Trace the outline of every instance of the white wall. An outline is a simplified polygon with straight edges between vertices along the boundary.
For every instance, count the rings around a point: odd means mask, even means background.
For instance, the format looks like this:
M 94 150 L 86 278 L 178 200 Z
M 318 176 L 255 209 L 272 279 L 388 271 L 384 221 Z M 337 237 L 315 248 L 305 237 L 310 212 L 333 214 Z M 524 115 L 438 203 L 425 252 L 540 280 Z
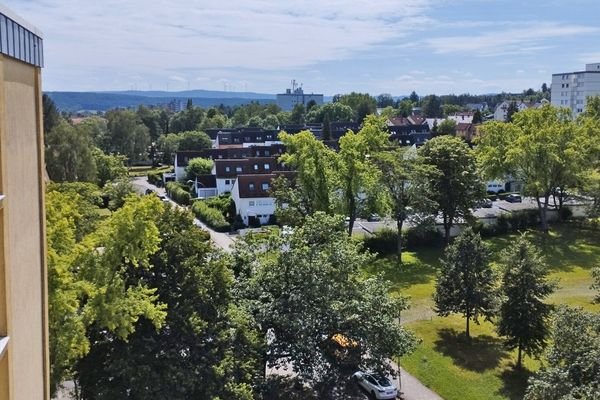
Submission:
M 235 178 L 226 178 L 228 179 L 221 178 L 217 178 L 216 181 L 217 187 L 217 191 L 219 195 L 230 192 L 232 192 L 233 186 L 235 182 Z M 229 184 L 225 183 L 229 181 Z
M 268 222 L 270 216 L 274 214 L 275 210 L 275 201 L 272 197 L 254 198 L 235 198 L 238 196 L 234 196 L 234 201 L 236 205 L 236 211 L 242 218 L 245 224 L 248 225 L 248 216 L 260 216 L 259 219 L 262 225 Z

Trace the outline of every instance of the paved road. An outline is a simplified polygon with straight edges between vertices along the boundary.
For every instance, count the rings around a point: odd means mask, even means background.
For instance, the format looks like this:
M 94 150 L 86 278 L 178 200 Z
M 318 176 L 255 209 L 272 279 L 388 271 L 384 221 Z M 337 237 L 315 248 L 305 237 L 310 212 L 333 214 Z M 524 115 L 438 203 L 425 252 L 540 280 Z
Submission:
M 195 217 L 194 224 L 207 231 L 210 235 L 212 242 L 218 247 L 228 252 L 232 252 L 232 246 L 235 240 L 228 234 L 214 231 L 198 219 Z M 166 196 L 166 192 L 164 188 L 160 188 L 147 182 L 147 177 L 143 177 L 137 177 L 132 180 L 132 183 L 136 189 L 140 194 L 144 194 L 148 188 L 158 194 Z M 169 200 L 175 207 L 184 208 L 173 201 Z

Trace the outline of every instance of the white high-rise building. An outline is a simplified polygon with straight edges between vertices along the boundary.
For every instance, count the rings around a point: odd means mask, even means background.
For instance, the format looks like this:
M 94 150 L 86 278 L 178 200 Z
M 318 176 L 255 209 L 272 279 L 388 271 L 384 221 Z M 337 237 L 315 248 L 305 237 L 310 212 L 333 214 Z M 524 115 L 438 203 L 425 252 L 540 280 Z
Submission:
M 551 96 L 551 104 L 558 107 L 566 107 L 571 109 L 574 117 L 584 111 L 588 96 L 600 95 L 600 63 L 594 63 L 586 65 L 585 71 L 561 73 L 552 75 Z

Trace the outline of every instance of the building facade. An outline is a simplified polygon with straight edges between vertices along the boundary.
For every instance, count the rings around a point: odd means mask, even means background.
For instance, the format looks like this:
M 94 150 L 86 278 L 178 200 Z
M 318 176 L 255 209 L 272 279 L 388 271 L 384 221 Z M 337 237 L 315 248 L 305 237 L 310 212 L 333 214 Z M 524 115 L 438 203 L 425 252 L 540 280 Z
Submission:
M 38 30 L 0 4 L 0 400 L 49 400 L 49 367 L 47 313 L 47 281 L 44 196 L 45 179 L 41 77 L 41 68 L 43 64 L 43 45 L 42 36 Z
M 287 89 L 285 93 L 277 94 L 276 97 L 276 103 L 282 110 L 287 111 L 291 111 L 296 105 L 301 104 L 305 106 L 310 102 L 313 101 L 318 105 L 322 105 L 324 100 L 324 95 L 311 93 L 312 94 L 305 94 L 302 87 L 296 87 L 295 81 L 292 81 L 292 89 Z
M 584 111 L 586 106 L 588 97 L 593 96 L 600 95 L 600 63 L 595 63 L 591 64 L 586 64 L 585 71 L 560 73 L 552 75 L 551 96 L 551 104 L 558 107 L 565 107 L 571 110 L 573 117 L 575 117 Z

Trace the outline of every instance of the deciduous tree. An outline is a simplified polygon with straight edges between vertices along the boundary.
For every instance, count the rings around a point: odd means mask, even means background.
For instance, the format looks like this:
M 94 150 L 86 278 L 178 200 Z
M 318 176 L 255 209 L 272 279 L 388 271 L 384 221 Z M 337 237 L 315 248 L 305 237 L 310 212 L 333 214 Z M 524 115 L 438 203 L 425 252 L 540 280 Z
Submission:
M 425 164 L 431 166 L 428 172 L 428 178 L 430 187 L 431 199 L 437 206 L 438 211 L 442 218 L 445 234 L 445 240 L 448 244 L 450 237 L 450 230 L 458 218 L 467 219 L 471 218 L 471 210 L 475 204 L 483 195 L 484 188 L 478 174 L 475 157 L 471 149 L 462 139 L 450 136 L 439 136 L 427 142 L 419 151 Z
M 487 177 L 493 179 L 504 179 L 507 175 L 524 184 L 524 193 L 533 196 L 537 203 L 540 216 L 542 230 L 548 231 L 547 212 L 550 196 L 555 188 L 579 187 L 580 178 L 594 164 L 589 161 L 590 151 L 598 131 L 594 129 L 582 129 L 582 126 L 572 120 L 567 109 L 559 109 L 548 105 L 538 109 L 529 109 L 515 114 L 513 123 L 504 123 L 492 121 L 483 125 L 477 141 L 476 150 L 480 168 Z
M 579 309 L 562 306 L 557 310 L 552 326 L 552 336 L 550 340 L 551 345 L 546 357 L 548 363 L 529 380 L 529 384 L 525 396 L 525 400 L 555 400 L 578 399 L 596 399 L 600 390 L 600 314 L 587 312 Z
M 330 350 L 335 336 L 340 335 L 351 343 L 352 351 L 358 353 L 357 367 L 390 372 L 390 357 L 409 353 L 415 345 L 415 337 L 398 324 L 398 313 L 407 306 L 402 299 L 392 299 L 388 294 L 388 285 L 380 278 L 363 279 L 359 269 L 371 261 L 371 256 L 361 250 L 359 245 L 345 234 L 343 218 L 319 213 L 307 218 L 303 226 L 296 227 L 293 231 L 274 235 L 267 238 L 241 241 L 234 253 L 236 269 L 249 313 L 254 316 L 267 345 L 264 362 L 270 366 L 285 366 L 294 370 L 303 381 L 314 383 L 333 377 L 342 377 L 344 360 Z

